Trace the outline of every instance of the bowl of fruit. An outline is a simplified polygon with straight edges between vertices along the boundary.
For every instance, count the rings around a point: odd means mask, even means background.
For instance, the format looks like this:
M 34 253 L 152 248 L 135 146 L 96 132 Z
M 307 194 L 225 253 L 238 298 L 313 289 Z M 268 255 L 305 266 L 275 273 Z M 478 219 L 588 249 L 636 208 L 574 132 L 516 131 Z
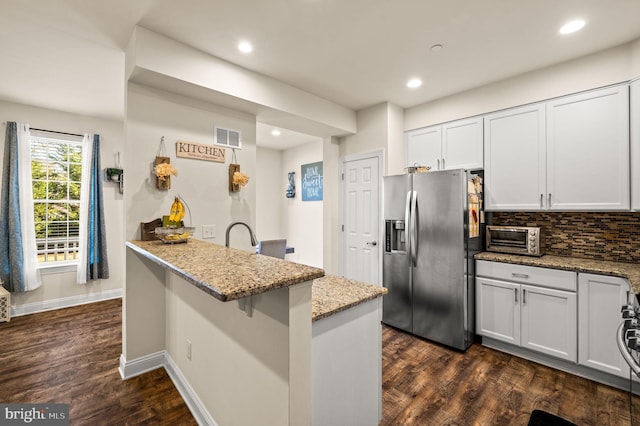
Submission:
M 155 233 L 162 242 L 167 244 L 186 243 L 191 235 L 195 232 L 195 228 L 184 226 L 184 222 L 182 220 L 185 215 L 185 205 L 179 196 L 176 196 L 172 204 L 169 216 L 163 216 L 163 226 L 155 228 Z
M 164 243 L 170 244 L 181 243 L 186 243 L 191 235 L 194 233 L 195 229 L 194 227 L 174 227 L 171 226 L 167 227 L 161 227 L 155 228 L 155 232 L 159 239 Z

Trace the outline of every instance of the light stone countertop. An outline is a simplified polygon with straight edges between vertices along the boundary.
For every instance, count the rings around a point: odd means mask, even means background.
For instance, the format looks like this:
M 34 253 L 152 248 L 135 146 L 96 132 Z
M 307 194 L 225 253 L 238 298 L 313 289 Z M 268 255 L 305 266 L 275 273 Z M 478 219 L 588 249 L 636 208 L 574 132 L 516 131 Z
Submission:
M 312 280 L 312 321 L 316 321 L 388 293 L 385 288 L 331 275 L 325 277 L 322 269 L 226 247 L 191 238 L 187 243 L 177 244 L 164 244 L 158 240 L 150 241 L 128 241 L 127 247 L 180 276 L 197 287 L 219 300 L 228 301 Z
M 545 255 L 537 257 L 497 253 L 491 252 L 480 252 L 473 257 L 477 260 L 483 260 L 549 268 L 579 272 L 613 276 L 620 277 L 628 279 L 632 291 L 637 294 L 640 293 L 640 264 L 606 261 L 580 258 Z
M 312 290 L 312 321 L 316 321 L 334 314 L 348 309 L 359 304 L 382 296 L 388 292 L 386 288 L 344 278 L 332 275 L 326 275 L 325 277 L 314 280 Z
M 230 301 L 313 280 L 325 275 L 324 270 L 317 268 L 223 246 L 192 238 L 187 243 L 175 244 L 165 244 L 158 240 L 148 241 L 127 241 L 127 247 L 175 273 L 210 295 L 223 302 Z

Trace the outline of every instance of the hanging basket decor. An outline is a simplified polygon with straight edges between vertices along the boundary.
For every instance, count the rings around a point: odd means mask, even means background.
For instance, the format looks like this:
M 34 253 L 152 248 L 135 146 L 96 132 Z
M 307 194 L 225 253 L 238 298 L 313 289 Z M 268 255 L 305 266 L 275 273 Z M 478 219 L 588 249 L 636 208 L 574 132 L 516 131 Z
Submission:
M 229 192 L 239 192 L 241 188 L 245 186 L 249 181 L 249 176 L 244 173 L 240 171 L 240 164 L 230 164 L 229 169 Z
M 249 181 L 249 177 L 247 174 L 240 172 L 240 165 L 235 163 L 237 161 L 235 149 L 232 149 L 232 162 L 229 166 L 229 192 L 239 192 L 241 188 L 245 186 Z
M 171 183 L 170 176 L 173 175 L 177 176 L 177 171 L 170 163 L 170 158 L 166 157 L 156 156 L 155 159 L 154 173 L 156 177 L 156 187 L 162 190 L 166 190 L 171 188 Z
M 170 163 L 170 157 L 166 156 L 166 150 L 164 142 L 164 136 L 162 136 L 160 142 L 157 154 L 155 158 L 153 172 L 156 177 L 156 188 L 163 190 L 167 190 L 171 188 L 170 176 L 173 175 L 177 176 L 177 171 Z

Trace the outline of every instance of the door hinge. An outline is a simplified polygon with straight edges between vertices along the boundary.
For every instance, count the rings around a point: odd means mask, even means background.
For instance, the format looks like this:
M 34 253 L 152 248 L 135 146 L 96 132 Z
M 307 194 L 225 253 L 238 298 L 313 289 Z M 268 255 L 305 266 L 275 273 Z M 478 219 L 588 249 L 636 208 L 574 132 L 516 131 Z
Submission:
M 344 225 L 345 224 L 341 225 L 341 229 L 343 233 L 344 231 Z

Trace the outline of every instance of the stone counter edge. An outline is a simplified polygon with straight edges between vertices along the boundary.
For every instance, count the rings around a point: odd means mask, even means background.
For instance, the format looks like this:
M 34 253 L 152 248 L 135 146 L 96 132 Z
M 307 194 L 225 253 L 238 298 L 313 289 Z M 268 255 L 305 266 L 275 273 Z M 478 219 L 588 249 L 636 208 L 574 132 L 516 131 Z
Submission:
M 483 260 L 547 268 L 565 270 L 581 273 L 586 273 L 613 276 L 627 279 L 632 291 L 637 294 L 640 293 L 640 265 L 622 262 L 603 261 L 591 259 L 547 255 L 539 257 L 516 255 L 488 252 L 480 252 L 473 257 L 477 260 Z

